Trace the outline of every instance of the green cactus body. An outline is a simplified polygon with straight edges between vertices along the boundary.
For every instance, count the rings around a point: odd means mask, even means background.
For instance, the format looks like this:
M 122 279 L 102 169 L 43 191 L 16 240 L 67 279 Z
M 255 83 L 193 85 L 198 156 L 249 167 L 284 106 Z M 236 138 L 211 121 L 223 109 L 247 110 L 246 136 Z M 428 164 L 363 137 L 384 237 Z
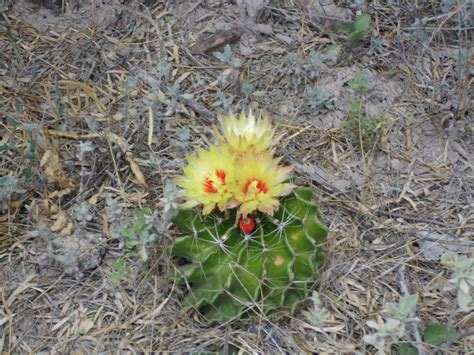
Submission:
M 278 308 L 284 308 L 292 312 L 300 301 L 307 299 L 308 292 L 319 275 L 318 270 L 324 260 L 323 244 L 327 234 L 327 228 L 319 221 L 317 205 L 312 200 L 312 191 L 307 188 L 299 188 L 294 193 L 281 199 L 279 210 L 272 216 L 258 214 L 254 231 L 247 235 L 239 229 L 235 210 L 229 211 L 225 214 L 218 212 L 202 218 L 195 210 L 180 210 L 173 223 L 184 235 L 177 238 L 171 248 L 171 255 L 186 259 L 188 263 L 175 268 L 178 283 L 188 286 L 188 292 L 183 301 L 183 309 L 198 309 L 209 322 L 226 322 L 240 316 L 267 313 Z

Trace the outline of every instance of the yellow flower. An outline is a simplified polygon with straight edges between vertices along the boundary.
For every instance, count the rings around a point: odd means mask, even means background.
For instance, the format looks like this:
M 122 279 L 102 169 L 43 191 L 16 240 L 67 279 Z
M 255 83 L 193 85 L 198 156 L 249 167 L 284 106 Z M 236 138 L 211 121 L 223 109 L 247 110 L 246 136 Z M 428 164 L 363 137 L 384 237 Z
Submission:
M 247 153 L 238 157 L 236 162 L 235 179 L 235 186 L 233 187 L 234 197 L 236 202 L 240 203 L 240 211 L 244 218 L 249 214 L 256 210 L 271 215 L 278 209 L 279 205 L 278 196 L 289 194 L 295 186 L 289 183 L 282 183 L 287 179 L 292 168 L 290 167 L 279 167 L 278 164 L 281 159 L 272 159 L 272 152 L 265 152 L 258 154 Z
M 204 204 L 203 213 L 208 214 L 217 206 L 220 210 L 224 210 L 228 205 L 232 197 L 232 191 L 230 186 L 234 179 L 234 164 L 235 156 L 223 147 L 221 148 L 212 145 L 208 151 L 201 149 L 197 149 L 198 157 L 193 156 L 187 157 L 188 165 L 183 169 L 184 175 L 180 177 L 176 180 L 178 186 L 184 189 L 182 196 L 188 201 L 182 205 L 185 208 L 192 208 L 199 204 Z
M 270 120 L 265 116 L 256 118 L 250 110 L 247 116 L 243 111 L 238 118 L 231 113 L 224 117 L 219 117 L 224 137 L 223 138 L 214 125 L 213 127 L 214 135 L 221 145 L 228 145 L 231 150 L 237 153 L 249 152 L 251 151 L 257 153 L 267 150 L 276 143 L 274 136 L 275 130 L 272 126 Z

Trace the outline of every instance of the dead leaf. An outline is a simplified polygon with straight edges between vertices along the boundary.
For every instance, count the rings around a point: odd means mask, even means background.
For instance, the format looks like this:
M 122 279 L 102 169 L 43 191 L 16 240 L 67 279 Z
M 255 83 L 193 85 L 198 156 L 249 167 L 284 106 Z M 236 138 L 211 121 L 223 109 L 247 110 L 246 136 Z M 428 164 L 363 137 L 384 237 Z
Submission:
M 99 134 L 101 135 L 99 136 L 103 136 L 110 141 L 114 143 L 119 147 L 122 152 L 125 152 L 130 148 L 127 143 L 123 138 L 112 132 L 103 132 Z
M 77 330 L 79 334 L 84 335 L 88 333 L 94 326 L 94 322 L 89 318 L 81 318 L 81 319 L 78 324 Z
M 74 223 L 70 222 L 61 230 L 59 234 L 63 237 L 66 237 L 72 235 L 75 229 Z
M 57 232 L 61 230 L 66 225 L 68 221 L 68 217 L 67 214 L 63 211 L 59 211 L 59 213 L 52 218 L 56 220 L 55 221 L 54 224 L 50 227 L 52 232 Z
M 144 187 L 148 187 L 144 175 L 141 170 L 140 167 L 135 161 L 131 152 L 127 152 L 125 156 L 125 158 L 129 164 L 132 171 L 135 176 L 137 184 Z
M 94 195 L 90 198 L 89 198 L 88 202 L 93 206 L 95 206 L 97 203 L 100 196 L 100 194 L 96 194 Z
M 47 150 L 43 155 L 40 162 L 40 165 L 43 169 L 47 177 L 49 183 L 54 183 L 57 179 L 59 174 L 62 174 L 62 165 L 57 154 L 50 150 Z
M 121 113 L 117 113 L 113 115 L 112 118 L 114 121 L 119 122 L 123 119 L 123 115 Z
M 55 136 L 67 138 L 72 139 L 85 139 L 104 138 L 114 143 L 119 147 L 122 152 L 126 152 L 128 150 L 132 148 L 125 140 L 116 134 L 112 132 L 103 132 L 93 133 L 81 135 L 76 133 L 72 133 L 64 132 L 53 130 L 47 130 L 46 132 L 51 136 Z
M 76 112 L 80 112 L 83 108 L 87 108 L 89 104 L 89 100 L 92 99 L 98 109 L 102 111 L 106 111 L 104 106 L 97 97 L 96 90 L 90 86 L 84 83 L 78 81 L 72 80 L 59 80 L 58 83 L 62 89 L 66 90 L 66 101 L 71 108 Z M 84 99 L 84 102 L 81 101 Z
M 30 210 L 30 216 L 32 220 L 36 222 L 40 221 L 42 214 L 43 211 L 45 207 L 49 210 L 48 201 L 47 199 L 41 200 L 37 199 L 33 199 L 31 202 L 29 212 Z
M 72 235 L 75 230 L 75 226 L 69 214 L 65 211 L 61 209 L 58 205 L 53 203 L 48 199 L 35 199 L 31 201 L 30 210 L 30 215 L 33 221 L 38 222 L 42 222 L 48 226 L 52 232 L 59 233 L 61 236 L 66 237 Z
M 219 30 L 214 33 L 210 35 L 205 35 L 200 37 L 197 41 L 191 48 L 191 52 L 196 53 L 203 53 L 208 54 L 215 51 L 221 47 L 235 42 L 241 37 L 241 33 L 240 29 L 235 27 L 228 30 Z
M 64 189 L 73 186 L 73 180 L 66 177 L 63 168 L 60 157 L 57 153 L 52 150 L 46 150 L 43 155 L 40 161 L 40 166 L 47 178 L 48 183 L 52 183 L 56 184 L 59 188 Z
M 47 195 L 48 200 L 49 199 L 52 199 L 57 197 L 57 198 L 65 196 L 71 193 L 72 191 L 72 189 L 70 188 L 65 188 L 67 189 L 59 190 L 55 191 Z

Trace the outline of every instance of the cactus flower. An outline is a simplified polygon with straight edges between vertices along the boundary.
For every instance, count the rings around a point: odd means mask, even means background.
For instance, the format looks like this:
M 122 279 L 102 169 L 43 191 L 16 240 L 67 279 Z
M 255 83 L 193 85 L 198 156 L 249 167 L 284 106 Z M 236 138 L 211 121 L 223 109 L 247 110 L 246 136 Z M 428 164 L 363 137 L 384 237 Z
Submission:
M 238 118 L 232 113 L 224 117 L 220 117 L 220 121 L 224 137 L 220 134 L 214 125 L 213 129 L 215 137 L 221 145 L 227 145 L 233 151 L 237 153 L 253 152 L 256 153 L 262 152 L 272 147 L 277 142 L 274 138 L 275 129 L 273 128 L 269 119 L 261 116 L 256 118 L 250 110 L 247 116 L 243 111 Z
M 232 195 L 232 191 L 230 185 L 234 179 L 234 155 L 230 153 L 227 149 L 211 146 L 209 151 L 202 149 L 197 149 L 198 157 L 192 156 L 187 158 L 188 164 L 183 170 L 184 176 L 179 177 L 176 181 L 178 186 L 184 189 L 182 195 L 187 200 L 183 205 L 184 208 L 192 208 L 199 204 L 203 204 L 203 213 L 208 214 L 217 206 L 220 210 L 224 210 L 231 203 Z
M 240 204 L 240 212 L 245 219 L 249 214 L 256 210 L 271 215 L 278 209 L 279 205 L 278 197 L 290 193 L 295 186 L 289 183 L 284 183 L 292 169 L 291 167 L 279 167 L 278 164 L 281 159 L 273 159 L 271 151 L 254 155 L 250 153 L 242 155 L 237 158 L 236 165 L 238 168 L 235 172 L 235 185 L 233 189 L 235 200 Z

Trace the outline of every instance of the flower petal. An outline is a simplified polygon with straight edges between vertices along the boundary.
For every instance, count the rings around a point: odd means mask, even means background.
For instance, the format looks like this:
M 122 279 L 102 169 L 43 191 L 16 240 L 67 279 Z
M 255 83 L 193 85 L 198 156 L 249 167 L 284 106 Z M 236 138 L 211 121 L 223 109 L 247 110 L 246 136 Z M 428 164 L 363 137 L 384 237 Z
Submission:
M 231 150 L 238 153 L 249 152 L 251 151 L 256 153 L 265 151 L 271 147 L 276 143 L 274 136 L 275 130 L 272 126 L 270 121 L 266 115 L 260 115 L 257 119 L 250 110 L 247 115 L 243 111 L 238 119 L 233 113 L 223 117 L 219 117 L 221 123 L 224 139 L 217 130 L 213 128 L 215 139 L 221 144 L 227 144 Z
M 224 209 L 232 197 L 231 185 L 234 179 L 234 169 L 235 155 L 224 147 L 219 147 L 212 145 L 208 151 L 201 148 L 197 150 L 197 156 L 191 156 L 187 158 L 189 164 L 183 170 L 184 176 L 178 177 L 176 180 L 177 185 L 183 189 L 182 196 L 188 201 L 183 205 L 190 208 L 200 204 L 204 205 L 203 213 L 208 215 L 217 205 L 220 209 Z
M 240 212 L 245 216 L 256 210 L 259 210 L 270 215 L 279 207 L 278 197 L 289 193 L 295 186 L 292 184 L 282 182 L 288 178 L 291 168 L 278 166 L 279 159 L 273 159 L 271 152 L 257 154 L 253 153 L 242 154 L 236 159 L 236 165 L 239 168 L 235 170 L 235 185 L 233 186 L 234 198 L 241 203 Z

